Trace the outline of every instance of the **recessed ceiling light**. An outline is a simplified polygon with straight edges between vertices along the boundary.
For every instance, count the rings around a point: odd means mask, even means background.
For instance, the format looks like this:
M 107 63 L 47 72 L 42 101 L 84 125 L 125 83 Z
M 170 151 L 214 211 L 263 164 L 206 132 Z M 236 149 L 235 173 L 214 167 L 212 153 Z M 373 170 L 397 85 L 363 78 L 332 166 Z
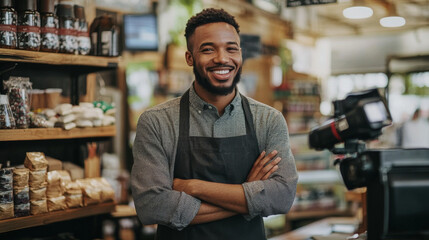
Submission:
M 350 7 L 343 10 L 343 13 L 344 17 L 351 19 L 362 19 L 371 17 L 373 15 L 373 11 L 371 8 L 362 6 L 353 6 L 355 7 Z
M 403 17 L 397 16 L 388 16 L 390 17 L 385 17 L 381 19 L 380 20 L 380 24 L 384 27 L 400 27 L 404 25 L 405 25 L 406 21 Z

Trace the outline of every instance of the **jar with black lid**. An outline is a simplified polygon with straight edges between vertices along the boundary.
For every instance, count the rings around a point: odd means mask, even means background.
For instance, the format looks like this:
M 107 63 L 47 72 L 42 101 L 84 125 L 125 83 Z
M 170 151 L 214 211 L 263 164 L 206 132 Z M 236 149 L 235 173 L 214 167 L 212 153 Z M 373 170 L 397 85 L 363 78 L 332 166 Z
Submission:
M 39 51 L 40 47 L 40 15 L 37 9 L 37 0 L 16 0 L 16 7 L 18 14 L 17 26 L 17 30 L 18 48 L 21 49 L 28 50 Z
M 12 0 L 0 0 L 0 48 L 7 48 L 12 49 L 16 48 L 17 44 L 16 23 L 17 18 L 17 14 L 13 6 Z
M 53 0 L 40 0 L 39 10 L 41 17 L 41 44 L 40 51 L 49 52 L 58 52 L 59 50 L 58 22 L 58 17 L 56 16 L 54 7 L 55 1 Z
M 77 43 L 75 17 L 74 15 L 73 2 L 62 2 L 57 5 L 57 15 L 59 19 L 59 52 L 64 53 L 75 53 L 77 50 Z
M 88 24 L 86 20 L 84 9 L 84 7 L 79 5 L 74 5 L 74 11 L 78 27 L 77 34 L 78 49 L 78 53 L 82 55 L 86 55 L 90 53 L 91 47 L 91 41 L 89 35 L 88 28 Z

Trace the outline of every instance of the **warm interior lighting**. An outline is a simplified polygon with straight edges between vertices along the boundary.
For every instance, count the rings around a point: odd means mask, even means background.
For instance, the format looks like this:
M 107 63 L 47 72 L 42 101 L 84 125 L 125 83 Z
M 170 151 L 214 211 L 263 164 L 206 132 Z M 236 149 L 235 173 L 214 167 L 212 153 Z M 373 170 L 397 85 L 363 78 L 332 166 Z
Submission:
M 385 17 L 381 19 L 380 20 L 380 24 L 384 27 L 400 27 L 404 25 L 405 25 L 406 21 L 403 17 L 397 16 L 387 16 L 389 17 Z
M 373 11 L 371 8 L 362 6 L 352 6 L 354 7 L 350 7 L 343 10 L 343 13 L 344 17 L 351 19 L 362 19 L 371 17 L 373 15 Z

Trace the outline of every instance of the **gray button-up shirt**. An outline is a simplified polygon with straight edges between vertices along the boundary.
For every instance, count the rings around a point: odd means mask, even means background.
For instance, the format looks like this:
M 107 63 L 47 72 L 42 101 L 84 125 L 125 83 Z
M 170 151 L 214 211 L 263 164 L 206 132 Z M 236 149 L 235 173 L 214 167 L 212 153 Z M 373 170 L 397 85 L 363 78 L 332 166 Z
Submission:
M 179 132 L 180 98 L 176 98 L 145 111 L 139 118 L 136 136 L 133 148 L 134 164 L 132 169 L 131 180 L 132 193 L 139 218 L 143 224 L 162 224 L 180 230 L 187 226 L 193 220 L 199 209 L 201 201 L 183 192 L 179 192 L 172 189 L 173 176 Z M 257 216 L 264 216 L 285 213 L 289 210 L 294 200 L 298 178 L 293 156 L 289 144 L 289 137 L 286 123 L 283 116 L 280 112 L 269 106 L 248 98 L 254 124 L 260 152 L 264 150 L 268 153 L 274 150 L 279 151 L 278 156 L 282 159 L 279 164 L 279 169 L 266 180 L 262 181 L 244 182 L 243 186 L 248 207 L 249 215 L 244 216 L 247 220 Z M 190 136 L 219 137 L 232 137 L 246 134 L 244 111 L 241 104 L 241 95 L 237 94 L 231 103 L 227 106 L 223 115 L 219 116 L 216 107 L 202 100 L 191 86 L 190 91 Z M 249 159 L 250 162 L 257 159 Z

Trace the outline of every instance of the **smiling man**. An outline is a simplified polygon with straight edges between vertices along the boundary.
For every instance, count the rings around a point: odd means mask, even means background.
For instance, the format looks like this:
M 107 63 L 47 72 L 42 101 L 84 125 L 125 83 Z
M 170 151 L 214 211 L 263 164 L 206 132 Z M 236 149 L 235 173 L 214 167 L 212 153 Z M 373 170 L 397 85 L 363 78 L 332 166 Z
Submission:
M 235 86 L 239 83 L 242 66 L 242 54 L 240 46 L 239 27 L 233 16 L 221 9 L 206 9 L 189 19 L 185 32 L 188 50 L 185 54 L 186 63 L 193 68 L 195 80 L 190 88 L 182 97 L 174 99 L 145 111 L 140 117 L 133 149 L 134 161 L 131 180 L 133 196 L 138 215 L 143 224 L 158 224 L 157 239 L 266 239 L 262 217 L 274 214 L 286 213 L 291 207 L 296 191 L 297 173 L 290 147 L 286 123 L 281 113 L 270 107 L 240 94 Z

